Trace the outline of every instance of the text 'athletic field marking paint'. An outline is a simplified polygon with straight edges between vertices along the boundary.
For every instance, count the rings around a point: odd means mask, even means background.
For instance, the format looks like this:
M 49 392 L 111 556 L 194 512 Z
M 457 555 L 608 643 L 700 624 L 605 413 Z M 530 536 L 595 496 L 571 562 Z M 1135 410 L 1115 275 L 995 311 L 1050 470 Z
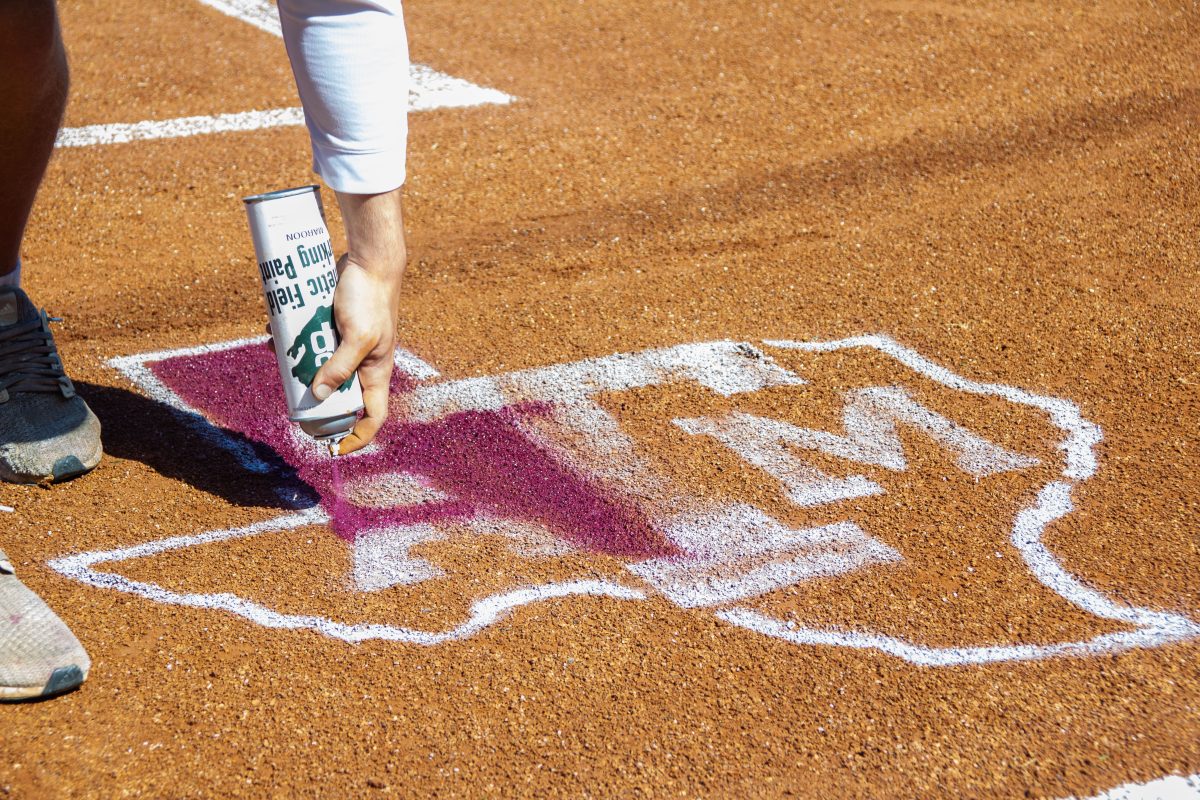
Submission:
M 320 202 L 319 186 L 314 185 L 244 198 L 245 205 L 287 407 L 287 417 L 308 434 L 322 441 L 336 442 L 350 433 L 364 404 L 358 374 L 354 374 L 322 401 L 313 395 L 312 384 L 319 368 L 332 357 L 340 342 L 334 318 L 334 294 L 338 279 L 333 247 Z

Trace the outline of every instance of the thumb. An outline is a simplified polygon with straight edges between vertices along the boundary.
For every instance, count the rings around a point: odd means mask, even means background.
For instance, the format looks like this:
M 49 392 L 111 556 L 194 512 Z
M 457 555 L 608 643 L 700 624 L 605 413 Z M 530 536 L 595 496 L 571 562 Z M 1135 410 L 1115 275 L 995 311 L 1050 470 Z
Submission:
M 329 359 L 318 370 L 312 382 L 312 392 L 317 401 L 323 401 L 352 376 L 371 349 L 370 342 L 344 340 Z

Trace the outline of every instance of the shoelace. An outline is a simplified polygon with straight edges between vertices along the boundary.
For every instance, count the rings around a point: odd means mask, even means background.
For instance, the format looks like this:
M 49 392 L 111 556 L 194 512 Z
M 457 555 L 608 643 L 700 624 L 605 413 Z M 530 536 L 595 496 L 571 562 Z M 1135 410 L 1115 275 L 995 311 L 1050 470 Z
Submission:
M 39 314 L 39 318 L 0 329 L 0 402 L 7 400 L 10 394 L 17 391 L 24 392 L 61 393 L 69 398 L 74 392 L 72 384 L 66 376 L 45 317 Z

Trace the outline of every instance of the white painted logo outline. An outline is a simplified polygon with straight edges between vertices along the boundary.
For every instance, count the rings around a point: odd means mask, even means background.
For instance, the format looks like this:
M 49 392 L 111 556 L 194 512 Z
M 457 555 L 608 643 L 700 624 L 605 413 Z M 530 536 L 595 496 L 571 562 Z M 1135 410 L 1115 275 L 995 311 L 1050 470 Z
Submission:
M 921 666 L 949 666 L 1092 655 L 1165 645 L 1200 637 L 1200 624 L 1182 615 L 1118 603 L 1068 572 L 1041 540 L 1048 525 L 1072 511 L 1071 493 L 1075 485 L 1096 474 L 1095 447 L 1103 437 L 1098 426 L 1084 419 L 1074 403 L 1000 384 L 980 383 L 966 379 L 883 335 L 868 335 L 827 342 L 765 341 L 767 346 L 811 352 L 824 352 L 863 347 L 873 348 L 933 381 L 962 392 L 993 396 L 1042 411 L 1065 436 L 1059 447 L 1066 454 L 1062 477 L 1043 488 L 1033 503 L 1017 512 L 1009 539 L 1037 580 L 1073 605 L 1095 616 L 1134 626 L 1135 630 L 1104 634 L 1088 640 L 1044 645 L 1006 645 L 934 648 L 897 637 L 835 628 L 799 627 L 737 605 L 713 612 L 728 623 L 798 645 L 823 645 L 876 650 Z M 243 527 L 170 538 L 119 549 L 78 554 L 51 560 L 50 566 L 62 574 L 92 586 L 123 591 L 168 604 L 225 610 L 270 628 L 311 629 L 351 643 L 377 639 L 431 645 L 467 637 L 504 618 L 509 611 L 522 605 L 572 595 L 601 596 L 627 600 L 646 598 L 645 591 L 609 581 L 582 580 L 525 587 L 483 598 L 472 605 L 469 619 L 448 631 L 432 632 L 385 624 L 345 624 L 321 616 L 284 614 L 228 593 L 212 594 L 182 593 L 91 568 L 96 564 L 147 556 L 175 549 L 325 523 L 328 517 L 317 507 Z M 230 449 L 246 468 L 259 473 L 271 470 L 249 447 L 210 423 L 155 377 L 146 364 L 169 358 L 218 351 L 264 341 L 265 336 L 210 345 L 115 358 L 108 361 L 148 395 L 172 408 L 186 423 L 215 443 Z M 396 367 L 421 381 L 438 376 L 436 370 L 411 354 L 398 349 Z

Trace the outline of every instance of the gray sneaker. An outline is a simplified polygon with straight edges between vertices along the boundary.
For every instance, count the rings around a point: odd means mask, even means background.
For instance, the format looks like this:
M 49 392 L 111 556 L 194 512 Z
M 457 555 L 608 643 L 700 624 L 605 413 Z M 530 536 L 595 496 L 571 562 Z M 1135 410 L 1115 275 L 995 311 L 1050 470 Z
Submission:
M 72 632 L 37 595 L 21 583 L 4 553 L 0 550 L 0 702 L 52 696 L 76 688 L 85 680 L 90 667 L 90 659 Z
M 0 479 L 20 483 L 47 483 L 79 475 L 95 467 L 101 459 L 100 424 L 83 399 L 76 395 L 73 384 L 65 374 L 44 311 L 37 310 L 20 288 L 0 288 Z

